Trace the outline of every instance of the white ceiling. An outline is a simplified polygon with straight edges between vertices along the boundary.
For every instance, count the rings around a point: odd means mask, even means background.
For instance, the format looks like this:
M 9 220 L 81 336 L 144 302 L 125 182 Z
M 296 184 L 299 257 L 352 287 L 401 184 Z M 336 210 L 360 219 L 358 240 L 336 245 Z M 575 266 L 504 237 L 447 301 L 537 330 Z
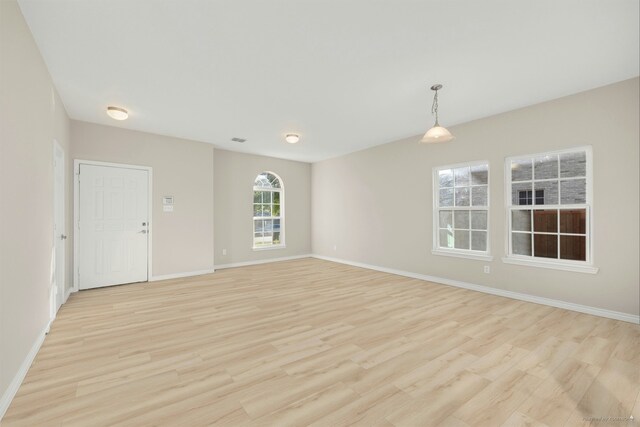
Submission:
M 432 100 L 431 83 L 443 83 L 444 89 L 440 93 L 440 116 L 442 125 L 453 125 L 630 78 L 639 75 L 639 0 L 252 0 L 18 0 L 71 118 L 208 142 L 222 148 L 303 161 L 316 161 L 425 132 L 432 124 L 430 109 Z M 105 115 L 107 105 L 123 106 L 131 112 L 126 122 L 116 122 Z M 284 142 L 284 133 L 299 132 L 302 140 L 294 146 Z M 248 138 L 244 144 L 230 141 L 232 137 Z

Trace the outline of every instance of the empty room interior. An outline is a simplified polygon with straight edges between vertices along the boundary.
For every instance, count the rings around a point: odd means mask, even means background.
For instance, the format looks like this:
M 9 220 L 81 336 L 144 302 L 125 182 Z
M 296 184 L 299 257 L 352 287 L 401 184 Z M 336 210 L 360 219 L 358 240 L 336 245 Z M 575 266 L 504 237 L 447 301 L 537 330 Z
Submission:
M 0 0 L 0 425 L 5 426 L 480 426 L 632 426 L 640 419 L 640 4 L 639 0 L 454 0 L 339 1 L 251 0 Z

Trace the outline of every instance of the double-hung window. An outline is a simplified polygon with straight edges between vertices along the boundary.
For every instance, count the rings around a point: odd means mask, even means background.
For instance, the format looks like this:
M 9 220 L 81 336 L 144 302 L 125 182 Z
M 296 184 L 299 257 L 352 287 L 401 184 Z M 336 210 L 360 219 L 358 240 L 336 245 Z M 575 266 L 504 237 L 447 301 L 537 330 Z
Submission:
M 482 161 L 448 166 L 434 168 L 434 218 L 433 253 L 439 255 L 446 255 L 479 259 L 490 260 L 489 251 L 489 166 L 487 161 Z
M 271 172 L 262 172 L 255 178 L 253 189 L 253 249 L 264 249 L 284 247 L 284 190 L 282 181 L 278 176 Z
M 591 180 L 592 156 L 590 147 L 582 147 L 573 149 L 511 158 L 506 159 L 506 171 L 508 222 L 508 252 L 504 262 L 518 263 L 578 271 L 593 272 L 598 271 L 591 266 L 592 259 L 590 243 L 591 239 L 591 224 L 592 184 Z

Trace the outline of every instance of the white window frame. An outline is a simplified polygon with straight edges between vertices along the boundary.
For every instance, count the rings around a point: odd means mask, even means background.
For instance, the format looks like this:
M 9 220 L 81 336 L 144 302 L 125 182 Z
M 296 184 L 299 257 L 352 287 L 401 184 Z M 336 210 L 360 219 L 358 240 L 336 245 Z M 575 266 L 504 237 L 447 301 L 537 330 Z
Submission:
M 593 155 L 591 146 L 579 146 L 566 149 L 549 151 L 525 155 L 512 156 L 505 159 L 505 184 L 506 236 L 505 243 L 506 255 L 501 259 L 504 263 L 594 274 L 599 270 L 593 263 Z M 512 210 L 557 210 L 586 209 L 585 224 L 585 261 L 554 259 L 516 254 L 512 254 Z M 512 205 L 512 180 L 511 163 L 515 161 L 532 159 L 549 155 L 558 155 L 578 152 L 585 151 L 586 163 L 586 204 L 561 204 L 561 182 L 560 170 L 558 170 L 558 178 L 535 180 L 535 174 L 530 181 L 516 181 L 523 183 L 541 181 L 558 181 L 558 204 L 552 205 Z M 560 236 L 569 234 L 561 232 L 558 224 L 558 231 L 554 233 L 538 233 L 558 236 L 558 245 L 560 245 Z M 561 250 L 558 246 L 558 257 Z M 561 217 L 558 213 L 558 222 Z M 560 160 L 557 167 L 560 168 Z M 583 177 L 575 177 L 576 180 Z M 535 201 L 535 191 L 533 197 Z
M 491 245 L 490 232 L 490 182 L 491 178 L 490 167 L 490 162 L 486 160 L 466 162 L 451 165 L 437 166 L 432 169 L 433 185 L 432 191 L 433 197 L 433 218 L 432 231 L 433 237 L 432 254 L 442 256 L 446 256 L 476 260 L 487 261 L 492 261 L 493 257 L 490 252 Z M 471 206 L 471 191 L 469 195 L 470 199 L 470 205 L 462 207 L 451 206 L 441 208 L 454 211 L 458 210 L 462 211 L 483 210 L 487 210 L 487 242 L 486 251 L 481 251 L 469 249 L 447 248 L 439 247 L 439 213 L 440 209 L 439 202 L 439 173 L 441 170 L 452 169 L 463 167 L 481 166 L 487 165 L 487 206 Z M 469 188 L 473 187 L 470 182 Z M 473 229 L 469 228 L 470 234 Z
M 278 179 L 280 186 L 279 188 L 267 188 L 254 185 L 251 195 L 252 229 L 252 248 L 254 251 L 258 251 L 280 249 L 286 248 L 285 239 L 285 192 L 283 180 L 279 175 L 271 171 L 263 171 L 254 176 L 254 184 L 257 177 L 263 174 L 270 174 L 274 176 Z M 259 217 L 253 216 L 255 202 L 253 198 L 255 191 L 278 192 L 280 195 L 280 216 Z M 274 220 L 276 219 L 280 220 L 280 243 L 276 244 L 255 246 L 256 220 Z

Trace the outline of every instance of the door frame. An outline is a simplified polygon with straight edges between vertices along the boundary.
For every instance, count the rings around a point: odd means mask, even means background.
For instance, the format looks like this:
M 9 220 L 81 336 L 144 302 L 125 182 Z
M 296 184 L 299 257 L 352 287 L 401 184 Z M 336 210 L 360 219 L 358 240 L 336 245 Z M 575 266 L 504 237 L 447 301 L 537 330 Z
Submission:
M 67 293 L 66 284 L 66 241 L 62 246 L 62 254 L 58 253 L 57 248 L 57 239 L 63 234 L 67 233 L 66 226 L 66 220 L 67 216 L 66 209 L 66 165 L 65 150 L 54 137 L 53 142 L 53 215 L 54 222 L 53 227 L 53 247 L 52 284 L 56 286 L 50 290 L 55 294 L 50 296 L 50 322 L 56 318 L 58 309 L 58 301 L 61 301 L 60 308 L 66 301 L 65 297 Z M 57 204 L 61 195 L 62 201 L 62 224 L 56 224 Z M 63 176 L 61 192 L 58 194 L 58 185 L 56 173 L 59 169 Z M 56 155 L 57 150 L 62 153 L 62 165 L 56 163 L 58 159 Z M 59 256 L 62 260 L 62 271 L 59 271 L 58 266 L 60 263 Z M 56 225 L 61 225 L 62 230 L 56 229 Z M 59 282 L 59 276 L 62 276 Z
M 78 277 L 79 269 L 79 265 L 78 261 L 79 257 L 79 208 L 80 197 L 79 192 L 79 175 L 81 165 L 87 165 L 143 170 L 148 172 L 148 227 L 147 252 L 148 256 L 147 271 L 147 283 L 152 278 L 152 243 L 153 229 L 152 210 L 153 206 L 152 199 L 153 190 L 152 186 L 153 178 L 153 168 L 149 166 L 135 165 L 107 162 L 77 159 L 74 159 L 74 187 L 73 191 L 74 197 L 74 214 L 73 218 L 74 240 L 74 251 L 73 286 L 72 291 L 76 293 L 79 289 L 79 281 Z

